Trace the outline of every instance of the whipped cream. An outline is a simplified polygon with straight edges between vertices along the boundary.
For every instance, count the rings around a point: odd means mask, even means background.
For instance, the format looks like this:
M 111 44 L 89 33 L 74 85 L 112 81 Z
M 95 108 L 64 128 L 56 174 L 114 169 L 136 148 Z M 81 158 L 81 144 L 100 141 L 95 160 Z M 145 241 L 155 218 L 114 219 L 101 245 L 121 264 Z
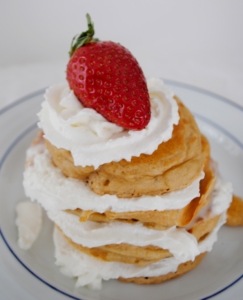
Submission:
M 147 82 L 151 103 L 151 119 L 146 128 L 140 131 L 126 130 L 108 121 L 93 109 L 83 107 L 80 102 L 69 88 L 67 83 L 56 85 L 47 89 L 40 113 L 38 114 L 40 121 L 38 125 L 44 132 L 45 138 L 58 148 L 63 148 L 70 151 L 73 157 L 75 165 L 86 166 L 93 166 L 97 168 L 102 164 L 123 159 L 130 161 L 133 156 L 138 156 L 143 153 L 146 154 L 152 154 L 158 147 L 158 145 L 169 140 L 172 135 L 174 125 L 178 124 L 179 118 L 177 102 L 173 99 L 174 94 L 169 88 L 164 85 L 163 81 L 159 79 L 151 78 Z
M 21 202 L 17 204 L 16 209 L 17 216 L 16 220 L 16 224 L 18 228 L 18 244 L 21 249 L 25 249 L 26 250 L 30 248 L 34 242 L 38 237 L 42 227 L 42 210 L 41 206 L 37 203 L 33 203 L 28 201 L 24 202 Z
M 89 221 L 84 222 L 80 222 L 78 216 L 62 211 L 57 212 L 49 211 L 48 215 L 51 220 L 60 227 L 64 234 L 76 243 L 90 248 L 110 244 L 115 244 L 126 243 L 141 246 L 153 245 L 164 249 L 168 249 L 174 256 L 176 258 L 182 261 L 193 260 L 199 253 L 198 244 L 194 236 L 188 232 L 185 228 L 172 227 L 166 230 L 155 230 L 150 228 L 144 227 L 142 223 L 138 222 L 134 224 L 126 223 L 115 221 L 108 223 L 101 223 Z M 208 207 L 209 214 L 205 215 L 207 219 L 225 212 L 231 203 L 232 197 L 231 185 L 220 181 L 212 194 L 210 204 Z M 219 201 L 221 203 L 219 208 Z
M 24 180 L 23 184 L 25 189 L 26 196 L 30 197 L 32 200 L 36 200 L 47 210 L 54 210 L 54 211 L 79 208 L 85 210 L 92 210 L 96 212 L 102 213 L 106 211 L 119 212 L 144 211 L 153 210 L 161 211 L 165 210 L 180 209 L 184 207 L 194 198 L 200 196 L 199 185 L 200 180 L 204 177 L 204 173 L 189 186 L 181 190 L 176 191 L 157 196 L 142 196 L 138 198 L 119 198 L 115 195 L 111 195 L 107 194 L 100 196 L 94 193 L 87 184 L 79 180 L 65 177 L 61 171 L 53 165 L 50 156 L 43 146 L 38 145 L 32 147 L 27 153 L 27 160 L 33 160 L 33 163 L 28 166 L 24 172 Z
M 163 231 L 145 228 L 141 223 L 131 224 L 114 221 L 110 223 L 99 223 L 88 221 L 84 223 L 80 223 L 78 217 L 64 212 L 57 212 L 49 211 L 48 216 L 60 227 L 64 234 L 76 243 L 89 247 L 95 247 L 108 244 L 131 243 L 138 246 L 154 245 L 169 250 L 174 256 L 160 261 L 144 267 L 114 262 L 103 262 L 85 254 L 75 249 L 66 242 L 59 233 L 55 232 L 54 236 L 56 264 L 61 267 L 61 271 L 65 274 L 72 277 L 78 277 L 76 286 L 88 286 L 92 288 L 100 288 L 102 279 L 106 280 L 121 277 L 158 276 L 171 272 L 175 272 L 179 264 L 191 260 L 193 261 L 198 254 L 211 251 L 214 243 L 217 241 L 217 233 L 220 228 L 226 221 L 226 212 L 232 200 L 232 188 L 231 184 L 219 179 L 212 194 L 209 205 L 207 207 L 207 212 L 203 217 L 210 218 L 220 213 L 220 218 L 214 230 L 202 241 L 198 243 L 193 235 L 187 232 L 186 229 L 173 227 Z
M 232 201 L 233 194 L 233 190 L 232 183 L 230 182 L 224 181 L 221 177 L 217 177 L 216 183 L 212 192 L 210 196 L 210 200 L 208 204 L 202 209 L 200 211 L 195 219 L 186 226 L 187 230 L 194 226 L 197 221 L 201 219 L 212 218 L 221 214 L 226 211 L 229 207 Z
M 163 259 L 157 262 L 144 267 L 137 266 L 132 264 L 128 264 L 116 262 L 106 262 L 96 259 L 93 257 L 79 251 L 73 247 L 65 240 L 56 228 L 54 232 L 55 256 L 56 260 L 56 265 L 60 267 L 60 270 L 64 275 L 77 278 L 76 286 L 86 286 L 93 289 L 100 289 L 102 286 L 102 280 L 116 279 L 120 277 L 127 278 L 144 276 L 148 277 L 164 275 L 170 272 L 175 272 L 180 264 L 184 261 L 179 258 L 173 257 Z M 198 245 L 197 253 L 210 252 L 217 239 L 217 232 L 225 222 L 227 214 L 223 213 L 217 225 L 211 233 L 201 242 Z
M 221 178 L 217 178 L 217 180 L 214 188 L 211 194 L 211 204 L 208 208 L 208 213 L 209 217 L 212 217 L 220 214 L 228 209 L 232 201 L 233 193 L 233 187 L 231 182 L 227 182 L 225 181 Z
M 97 247 L 112 244 L 118 244 L 125 243 L 143 247 L 150 245 L 169 250 L 176 258 L 182 260 L 180 261 L 194 260 L 195 256 L 199 254 L 197 239 L 183 228 L 177 228 L 174 226 L 166 230 L 156 230 L 146 227 L 140 222 L 133 224 L 116 221 L 113 221 L 109 223 L 86 221 L 81 223 L 78 216 L 65 212 L 48 212 L 48 217 L 57 225 L 58 225 L 65 235 L 69 237 L 74 242 L 89 248 Z

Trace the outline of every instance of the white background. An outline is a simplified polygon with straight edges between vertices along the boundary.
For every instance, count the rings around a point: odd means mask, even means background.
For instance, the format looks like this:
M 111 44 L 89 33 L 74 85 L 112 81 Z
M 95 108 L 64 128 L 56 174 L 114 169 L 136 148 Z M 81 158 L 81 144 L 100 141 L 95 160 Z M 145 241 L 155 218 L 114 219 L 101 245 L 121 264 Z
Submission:
M 65 67 L 67 62 L 70 43 L 73 36 L 86 28 L 86 22 L 85 13 L 90 13 L 96 29 L 96 36 L 103 40 L 111 40 L 119 42 L 129 49 L 137 58 L 147 76 L 158 76 L 194 85 L 214 92 L 243 105 L 243 1 L 239 0 L 106 0 L 44 0 L 40 1 L 26 0 L 0 0 L 0 105 L 6 104 L 21 96 L 65 78 Z

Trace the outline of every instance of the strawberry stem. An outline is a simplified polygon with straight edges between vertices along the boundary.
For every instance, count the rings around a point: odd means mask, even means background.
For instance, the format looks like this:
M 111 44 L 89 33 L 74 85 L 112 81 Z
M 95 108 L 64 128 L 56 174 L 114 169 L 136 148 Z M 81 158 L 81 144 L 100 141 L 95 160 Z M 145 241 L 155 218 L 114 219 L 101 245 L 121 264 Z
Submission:
M 84 32 L 82 32 L 79 36 L 77 35 L 72 39 L 71 46 L 69 53 L 70 58 L 71 57 L 77 48 L 78 48 L 91 42 L 98 41 L 98 39 L 92 37 L 95 35 L 94 24 L 92 23 L 90 15 L 87 12 L 86 16 L 88 25 L 88 30 Z

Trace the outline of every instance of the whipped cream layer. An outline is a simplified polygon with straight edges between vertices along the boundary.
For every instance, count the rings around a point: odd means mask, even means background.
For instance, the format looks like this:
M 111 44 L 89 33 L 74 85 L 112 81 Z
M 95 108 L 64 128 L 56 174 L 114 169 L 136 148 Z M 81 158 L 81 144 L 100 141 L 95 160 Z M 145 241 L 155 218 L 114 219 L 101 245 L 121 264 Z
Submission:
M 109 223 L 88 221 L 80 223 L 78 216 L 65 212 L 57 212 L 59 213 L 48 212 L 48 216 L 55 224 L 59 226 L 63 233 L 67 236 L 74 242 L 89 248 L 97 247 L 112 244 L 119 244 L 124 243 L 142 247 L 150 245 L 169 250 L 176 258 L 182 261 L 193 260 L 199 253 L 197 240 L 192 234 L 188 233 L 185 229 L 181 228 L 172 227 L 166 230 L 156 230 L 146 227 L 140 222 L 133 224 L 123 222 L 115 221 Z
M 151 154 L 157 149 L 159 144 L 167 141 L 172 137 L 173 125 L 178 124 L 179 118 L 177 102 L 173 99 L 174 94 L 169 88 L 165 86 L 162 80 L 154 78 L 150 78 L 147 82 L 151 103 L 151 120 L 145 129 L 139 131 L 131 130 L 126 130 L 108 121 L 93 109 L 83 107 L 81 103 L 70 89 L 67 83 L 56 85 L 47 89 L 45 96 L 45 100 L 42 104 L 42 108 L 38 116 L 41 121 L 37 124 L 44 132 L 45 138 L 58 148 L 63 148 L 71 152 L 76 166 L 93 166 L 97 168 L 102 164 L 123 159 L 130 161 L 133 156 L 138 156 L 141 154 Z
M 88 243 L 88 239 L 93 238 L 96 244 L 100 244 L 101 236 L 105 233 L 105 240 L 109 240 L 109 242 L 129 242 L 128 238 L 133 244 L 142 246 L 148 244 L 163 246 L 164 249 L 168 249 L 173 253 L 174 257 L 166 258 L 144 267 L 134 265 L 115 262 L 104 262 L 75 249 L 65 240 L 58 230 L 54 229 L 54 237 L 56 264 L 60 267 L 60 270 L 64 275 L 77 278 L 76 286 L 86 286 L 92 289 L 100 289 L 102 286 L 102 280 L 116 279 L 120 277 L 128 278 L 144 276 L 148 277 L 164 275 L 170 272 L 175 272 L 180 264 L 186 261 L 192 260 L 193 261 L 198 254 L 211 251 L 214 244 L 217 240 L 217 234 L 219 230 L 226 221 L 227 217 L 226 212 L 232 200 L 232 187 L 231 183 L 218 179 L 208 205 L 201 213 L 201 218 L 211 218 L 217 215 L 221 215 L 219 220 L 213 231 L 204 239 L 198 243 L 193 235 L 189 234 L 185 229 L 171 228 L 165 231 L 158 231 L 145 228 L 138 224 L 137 228 L 129 224 L 124 225 L 128 228 L 121 228 L 118 224 L 100 226 L 91 222 L 86 222 L 86 228 L 80 229 L 80 225 L 76 227 L 76 218 L 70 221 L 66 212 L 66 217 L 60 214 L 49 216 L 54 219 L 66 235 L 70 237 L 76 243 L 83 242 L 90 245 L 94 243 Z M 90 232 L 85 234 L 85 242 L 81 235 L 90 226 Z M 109 233 L 103 231 L 108 229 L 108 228 L 117 233 L 113 236 Z M 115 228 L 117 225 L 121 230 Z M 125 236 L 123 233 L 125 229 Z
M 167 249 L 173 254 L 175 258 L 182 259 L 182 261 L 193 260 L 195 256 L 199 254 L 198 245 L 197 241 L 193 235 L 187 232 L 186 228 L 178 228 L 175 226 L 165 230 L 155 230 L 150 228 L 144 227 L 142 223 L 138 222 L 134 224 L 126 223 L 115 221 L 109 223 L 88 221 L 84 222 L 80 222 L 78 216 L 62 211 L 49 211 L 48 215 L 51 220 L 60 227 L 64 234 L 70 238 L 74 242 L 90 248 L 111 244 L 116 244 L 125 243 L 143 247 L 143 246 L 152 245 L 165 249 Z M 232 197 L 232 191 L 231 184 L 223 181 L 219 180 L 211 197 L 209 206 L 207 207 L 207 211 L 202 217 L 206 219 L 219 215 L 225 212 L 231 203 Z
M 184 207 L 194 198 L 200 196 L 199 185 L 200 180 L 204 177 L 204 173 L 189 186 L 181 190 L 176 191 L 158 196 L 142 196 L 138 198 L 119 198 L 115 195 L 106 195 L 100 196 L 94 193 L 87 184 L 79 180 L 65 177 L 61 171 L 53 165 L 50 156 L 44 146 L 39 144 L 30 148 L 27 152 L 27 161 L 33 161 L 24 171 L 24 180 L 23 184 L 25 190 L 26 196 L 31 198 L 31 200 L 36 200 L 47 210 L 56 211 L 79 208 L 83 210 L 92 210 L 96 212 L 102 213 L 106 211 L 119 212 L 144 211 L 153 210 L 161 211 L 165 210 L 180 209 Z
M 178 267 L 184 260 L 174 257 L 166 258 L 144 267 L 137 266 L 132 264 L 128 264 L 115 262 L 106 262 L 96 259 L 93 257 L 79 251 L 70 245 L 55 228 L 54 233 L 55 255 L 56 263 L 60 268 L 60 270 L 64 275 L 77 278 L 76 286 L 87 286 L 93 289 L 100 289 L 102 285 L 102 280 L 116 279 L 120 277 L 127 278 L 144 276 L 148 277 L 164 275 L 176 271 Z M 223 213 L 217 225 L 214 229 L 203 241 L 198 244 L 197 253 L 202 253 L 211 251 L 213 245 L 217 240 L 217 233 L 220 228 L 226 221 L 226 213 Z

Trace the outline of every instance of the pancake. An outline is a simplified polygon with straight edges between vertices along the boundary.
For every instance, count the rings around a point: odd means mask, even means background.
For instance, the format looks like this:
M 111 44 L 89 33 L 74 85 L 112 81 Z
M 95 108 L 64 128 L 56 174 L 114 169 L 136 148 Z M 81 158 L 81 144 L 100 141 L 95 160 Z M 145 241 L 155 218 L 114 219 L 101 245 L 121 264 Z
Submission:
M 176 272 L 171 272 L 167 274 L 159 276 L 153 277 L 142 277 L 124 278 L 120 277 L 119 280 L 123 282 L 127 282 L 138 284 L 157 284 L 180 276 L 190 271 L 199 265 L 203 258 L 206 256 L 207 252 L 204 252 L 197 256 L 194 261 L 190 261 L 183 263 L 179 265 Z
M 215 184 L 215 177 L 213 172 L 208 164 L 207 164 L 204 171 L 206 176 L 200 181 L 200 196 L 192 200 L 188 205 L 181 209 L 158 211 L 145 211 L 125 212 L 119 213 L 107 211 L 102 214 L 92 211 L 84 211 L 80 209 L 72 210 L 67 210 L 67 212 L 74 214 L 79 216 L 82 223 L 88 220 L 96 222 L 111 222 L 114 220 L 123 221 L 127 221 L 133 223 L 140 221 L 146 226 L 155 229 L 164 229 L 168 228 L 172 226 L 184 226 L 188 225 L 191 221 L 195 219 L 198 213 L 201 209 L 207 205 L 210 199 L 210 194 L 212 191 Z
M 243 225 L 243 199 L 239 197 L 234 195 L 232 201 L 232 202 L 228 210 L 227 211 L 227 223 L 225 223 L 229 226 L 236 226 Z
M 92 190 L 99 195 L 110 194 L 114 194 L 121 198 L 125 198 L 138 197 L 142 195 L 160 195 L 164 193 L 182 189 L 191 184 L 200 174 L 204 166 L 204 158 L 202 147 L 202 140 L 200 132 L 194 118 L 187 108 L 176 98 L 178 103 L 180 118 L 179 124 L 174 127 L 172 138 L 166 142 L 159 145 L 157 150 L 153 154 L 149 155 L 143 154 L 138 157 L 132 157 L 131 161 L 122 160 L 118 162 L 113 162 L 101 165 L 97 170 L 90 166 L 84 167 L 78 166 L 74 166 L 73 159 L 70 152 L 64 149 L 58 149 L 45 139 L 45 144 L 52 158 L 53 162 L 66 176 L 86 181 Z
M 129 264 L 133 264 L 141 266 L 145 266 L 163 259 L 173 256 L 169 250 L 160 248 L 156 246 L 150 245 L 144 247 L 136 246 L 129 244 L 125 243 L 117 244 L 110 244 L 98 247 L 88 248 L 74 242 L 62 232 L 60 228 L 57 226 L 58 229 L 69 244 L 76 249 L 103 261 L 107 261 L 120 262 Z M 219 220 L 220 215 L 202 219 L 198 219 L 188 231 L 191 234 L 196 238 L 198 242 L 202 241 L 209 233 L 213 231 Z

